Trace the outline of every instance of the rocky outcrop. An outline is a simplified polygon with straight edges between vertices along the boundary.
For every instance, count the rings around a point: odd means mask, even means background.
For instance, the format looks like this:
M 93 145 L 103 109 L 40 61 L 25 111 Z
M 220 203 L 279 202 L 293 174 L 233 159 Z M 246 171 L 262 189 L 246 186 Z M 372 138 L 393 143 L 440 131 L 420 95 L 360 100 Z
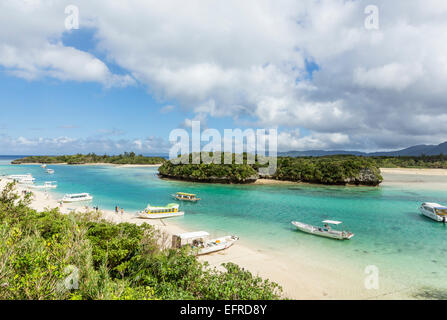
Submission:
M 360 170 L 359 174 L 355 177 L 350 177 L 345 179 L 345 183 L 348 184 L 361 185 L 376 186 L 380 184 L 383 180 L 379 170 L 375 168 L 365 168 Z

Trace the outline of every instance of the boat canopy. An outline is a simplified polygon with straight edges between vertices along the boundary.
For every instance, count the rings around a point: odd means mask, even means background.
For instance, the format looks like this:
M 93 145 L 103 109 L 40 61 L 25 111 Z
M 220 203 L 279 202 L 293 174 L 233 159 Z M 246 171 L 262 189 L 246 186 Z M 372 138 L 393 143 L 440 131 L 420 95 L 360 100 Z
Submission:
M 441 210 L 445 209 L 443 210 L 447 209 L 447 207 L 439 204 L 437 203 L 424 203 L 422 204 L 436 209 L 441 209 Z
M 196 232 L 191 232 L 179 234 L 175 235 L 183 240 L 186 239 L 200 238 L 207 237 L 209 236 L 209 233 L 204 231 L 198 231 Z
M 180 195 L 191 196 L 195 197 L 196 195 L 197 194 L 193 194 L 181 192 L 178 192 L 175 194 Z
M 180 206 L 176 203 L 171 203 L 165 206 L 152 206 L 149 204 L 147 205 L 147 209 L 154 208 L 152 209 L 157 209 L 174 208 L 175 208 Z
M 325 220 L 321 222 L 329 224 L 338 225 L 342 223 L 343 222 L 331 220 Z
M 81 193 L 77 194 L 66 194 L 65 196 L 69 197 L 82 196 L 89 196 L 89 194 L 87 193 Z

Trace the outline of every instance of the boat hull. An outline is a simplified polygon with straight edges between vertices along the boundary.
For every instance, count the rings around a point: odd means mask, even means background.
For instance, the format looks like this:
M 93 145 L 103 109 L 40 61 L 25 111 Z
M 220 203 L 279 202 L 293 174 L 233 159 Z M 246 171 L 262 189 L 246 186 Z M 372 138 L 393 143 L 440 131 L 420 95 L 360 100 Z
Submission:
M 199 249 L 197 253 L 197 255 L 202 255 L 209 254 L 215 252 L 221 251 L 227 249 L 233 245 L 240 238 L 233 236 L 227 236 L 229 237 L 220 238 L 212 240 L 210 240 L 210 243 L 212 243 L 216 241 L 221 241 L 221 243 L 210 244 L 209 244 L 205 247 Z
M 177 200 L 181 201 L 196 202 L 200 200 L 200 198 L 190 199 L 179 197 L 175 195 L 172 195 L 173 198 Z
M 161 219 L 174 217 L 183 216 L 184 214 L 184 212 L 180 211 L 181 212 L 169 213 L 159 213 L 151 214 L 139 212 L 138 215 L 138 217 L 145 219 Z
M 324 229 L 313 226 L 299 222 L 295 221 L 291 223 L 299 230 L 306 233 L 312 234 L 318 236 L 334 239 L 339 240 L 347 240 L 351 239 L 354 235 L 355 234 L 345 232 L 337 231 L 324 231 L 322 230 Z
M 84 202 L 90 201 L 94 198 L 92 197 L 87 197 L 89 198 L 77 199 L 62 199 L 63 202 L 66 203 Z
M 56 186 L 43 186 L 39 185 L 39 186 L 34 185 L 33 187 L 32 185 L 32 188 L 37 189 L 55 189 L 58 187 Z
M 447 217 L 445 216 L 440 216 L 436 214 L 433 212 L 428 212 L 422 208 L 420 208 L 420 214 L 433 220 L 439 222 L 447 222 Z

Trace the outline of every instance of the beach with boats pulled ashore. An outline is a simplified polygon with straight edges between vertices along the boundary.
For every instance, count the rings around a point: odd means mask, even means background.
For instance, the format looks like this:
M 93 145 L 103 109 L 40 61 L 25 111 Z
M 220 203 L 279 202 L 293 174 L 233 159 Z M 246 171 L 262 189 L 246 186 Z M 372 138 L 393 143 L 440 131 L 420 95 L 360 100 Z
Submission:
M 445 170 L 407 169 L 382 169 L 383 181 L 379 188 L 343 186 L 327 186 L 277 181 L 278 185 L 262 184 L 236 185 L 195 183 L 186 181 L 162 180 L 157 176 L 158 169 L 149 167 L 89 166 L 58 165 L 50 179 L 58 180 L 59 190 L 49 192 L 50 199 L 56 200 L 52 204 L 44 197 L 45 193 L 33 191 L 40 200 L 32 203 L 40 208 L 59 206 L 57 200 L 61 192 L 89 192 L 95 197 L 92 205 L 100 207 L 102 213 L 118 223 L 123 222 L 140 223 L 133 213 L 149 203 L 159 205 L 172 201 L 172 194 L 179 191 L 189 191 L 199 196 L 202 200 L 195 204 L 181 204 L 185 217 L 161 221 L 145 221 L 159 226 L 160 230 L 174 229 L 172 233 L 203 230 L 209 231 L 212 235 L 237 234 L 241 239 L 228 250 L 199 258 L 220 269 L 220 264 L 231 261 L 263 277 L 282 284 L 285 296 L 292 298 L 320 299 L 337 298 L 393 298 L 402 296 L 417 297 L 421 284 L 410 284 L 399 276 L 393 276 L 398 269 L 401 275 L 419 273 L 425 274 L 424 282 L 428 287 L 434 284 L 427 275 L 437 270 L 436 264 L 427 266 L 425 262 L 430 259 L 437 260 L 436 253 L 418 249 L 419 258 L 413 254 L 412 264 L 406 263 L 408 246 L 421 246 L 420 240 L 416 244 L 405 235 L 419 229 L 423 230 L 423 236 L 437 237 L 441 227 L 419 216 L 418 207 L 421 202 L 434 199 L 441 203 L 446 202 L 438 190 L 447 190 L 443 177 Z M 327 218 L 344 221 L 356 236 L 345 244 L 339 244 L 336 240 L 322 239 L 296 231 L 290 222 L 296 220 L 318 225 Z M 365 290 L 363 283 L 365 275 L 364 269 L 371 261 L 380 265 L 383 275 L 380 291 Z M 1 168 L 3 172 L 16 173 L 32 172 L 40 181 L 47 175 L 38 165 L 8 165 Z M 407 231 L 396 232 L 398 221 L 406 219 Z M 112 208 L 117 203 L 126 210 L 123 216 L 115 214 Z M 396 223 L 388 222 L 386 228 L 380 228 L 389 218 Z M 419 267 L 423 262 L 428 270 L 422 271 Z M 76 206 L 64 204 L 63 210 Z M 80 211 L 84 210 L 83 206 L 79 206 Z

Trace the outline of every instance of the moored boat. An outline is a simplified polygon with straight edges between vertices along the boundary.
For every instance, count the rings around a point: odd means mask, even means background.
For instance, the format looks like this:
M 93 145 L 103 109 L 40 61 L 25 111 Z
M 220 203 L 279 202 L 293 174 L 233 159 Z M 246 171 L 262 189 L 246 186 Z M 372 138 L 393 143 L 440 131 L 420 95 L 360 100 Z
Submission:
M 39 189 L 53 189 L 57 188 L 57 185 L 56 181 L 47 181 L 42 185 L 33 185 L 32 188 Z
M 421 214 L 434 220 L 439 222 L 443 222 L 446 223 L 447 221 L 447 207 L 439 204 L 437 203 L 432 203 L 428 202 L 426 203 L 422 203 L 422 204 L 419 209 Z
M 26 184 L 33 184 L 35 180 L 35 178 L 30 174 L 27 174 L 23 175 L 9 175 L 8 178 L 13 180 L 19 183 Z
M 93 198 L 89 193 L 80 193 L 78 194 L 66 194 L 62 199 L 63 202 L 71 203 L 72 202 L 91 201 Z
M 140 218 L 153 219 L 160 219 L 173 217 L 182 216 L 183 216 L 185 212 L 179 211 L 179 205 L 174 203 L 171 203 L 164 207 L 162 206 L 154 206 L 148 205 L 145 210 L 139 211 L 138 210 L 137 214 Z
M 41 168 L 45 168 L 44 169 L 48 166 L 46 164 L 42 164 L 41 167 Z
M 198 199 L 196 194 L 185 193 L 183 192 L 177 192 L 177 193 L 172 195 L 175 199 L 183 201 L 187 201 L 194 202 L 201 200 L 199 197 Z
M 295 227 L 301 231 L 311 234 L 324 237 L 341 240 L 348 240 L 352 238 L 354 234 L 348 231 L 342 230 L 336 230 L 329 226 L 330 225 L 338 226 L 343 223 L 339 221 L 327 220 L 323 220 L 324 226 L 322 227 L 318 227 L 303 223 L 302 222 L 294 221 L 292 223 Z
M 55 171 L 52 169 L 46 169 L 46 172 L 49 174 L 54 174 Z
M 176 248 L 180 248 L 184 246 L 191 246 L 195 251 L 197 255 L 202 255 L 211 253 L 227 249 L 233 245 L 240 238 L 233 235 L 227 236 L 211 239 L 209 239 L 210 236 L 208 232 L 202 231 L 196 232 L 191 232 L 173 235 L 172 240 L 172 247 Z

